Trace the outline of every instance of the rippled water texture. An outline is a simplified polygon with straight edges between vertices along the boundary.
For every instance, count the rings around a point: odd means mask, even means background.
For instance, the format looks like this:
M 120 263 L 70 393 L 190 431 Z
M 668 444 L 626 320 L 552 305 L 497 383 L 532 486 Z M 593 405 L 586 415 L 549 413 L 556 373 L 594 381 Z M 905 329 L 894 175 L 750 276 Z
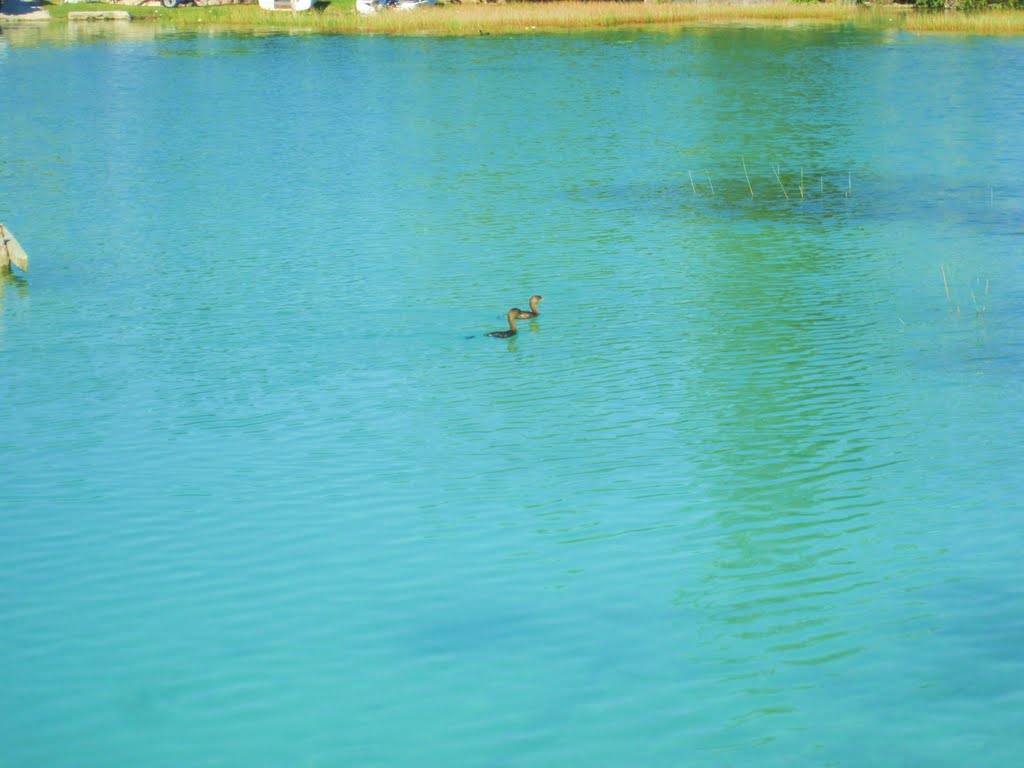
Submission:
M 240 766 L 1012 766 L 1024 751 L 1024 577 L 1021 572 L 1024 309 L 1024 147 L 1020 139 L 1024 42 L 791 29 L 464 39 L 181 36 L 38 42 L 30 32 L 4 29 L 0 39 L 0 215 L 32 257 L 31 274 L 4 277 L 0 315 L 0 762 L 6 768 Z M 538 292 L 543 312 L 510 341 L 484 337 Z

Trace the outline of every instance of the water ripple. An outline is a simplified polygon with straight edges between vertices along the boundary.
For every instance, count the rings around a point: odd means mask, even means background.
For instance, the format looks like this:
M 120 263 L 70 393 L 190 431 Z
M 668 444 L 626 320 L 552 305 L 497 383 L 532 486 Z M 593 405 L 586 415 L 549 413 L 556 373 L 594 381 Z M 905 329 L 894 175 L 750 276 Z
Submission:
M 1010 136 L 1022 95 L 989 73 L 1021 62 L 1012 42 L 892 38 L 871 30 L 727 30 L 439 40 L 303 36 L 101 35 L 102 44 L 20 47 L 44 35 L 18 33 L 2 58 L 5 112 L 0 213 L 34 254 L 33 273 L 0 281 L 0 362 L 4 376 L 0 558 L 1 738 L 11 765 L 676 764 L 844 764 L 1011 765 L 1020 753 L 1021 581 L 1019 570 L 1022 333 L 1020 143 Z M 535 292 L 546 296 L 541 315 L 508 341 L 484 337 Z M 905 129 L 878 139 L 897 102 Z M 508 72 L 530 73 L 526 90 Z

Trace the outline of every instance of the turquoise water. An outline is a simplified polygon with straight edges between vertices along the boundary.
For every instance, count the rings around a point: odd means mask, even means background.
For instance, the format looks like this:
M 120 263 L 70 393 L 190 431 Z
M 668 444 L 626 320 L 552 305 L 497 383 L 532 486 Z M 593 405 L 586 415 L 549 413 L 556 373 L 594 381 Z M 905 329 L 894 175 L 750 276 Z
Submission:
M 1024 149 L 1020 137 L 1024 41 L 915 37 L 851 31 L 733 30 L 457 40 L 157 34 L 37 43 L 32 31 L 4 29 L 0 39 L 0 215 L 32 256 L 31 273 L 4 277 L 0 307 L 0 763 L 6 768 L 140 766 L 1009 766 L 1024 751 L 1024 575 L 1020 570 L 1024 401 Z M 537 292 L 543 312 L 510 341 L 483 337 Z

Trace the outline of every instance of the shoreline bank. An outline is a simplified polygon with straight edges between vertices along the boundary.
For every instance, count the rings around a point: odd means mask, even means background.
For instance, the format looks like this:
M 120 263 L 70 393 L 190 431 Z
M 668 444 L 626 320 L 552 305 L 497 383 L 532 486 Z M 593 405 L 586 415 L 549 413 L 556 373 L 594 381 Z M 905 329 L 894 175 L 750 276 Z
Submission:
M 1024 10 L 992 10 L 972 12 L 921 10 L 909 5 L 858 5 L 843 3 L 772 2 L 751 4 L 728 2 L 688 3 L 557 2 L 494 3 L 446 2 L 410 11 L 388 11 L 367 16 L 356 13 L 353 0 L 319 1 L 309 12 L 267 11 L 254 4 L 185 6 L 169 9 L 160 6 L 99 3 L 50 4 L 44 0 L 4 0 L 2 21 L 40 20 L 58 23 L 79 23 L 67 18 L 76 11 L 128 11 L 133 22 L 168 24 L 180 29 L 222 30 L 232 33 L 263 33 L 279 31 L 331 34 L 376 34 L 454 36 L 540 34 L 636 29 L 663 30 L 736 25 L 773 27 L 858 25 L 866 28 L 923 33 L 1024 36 Z

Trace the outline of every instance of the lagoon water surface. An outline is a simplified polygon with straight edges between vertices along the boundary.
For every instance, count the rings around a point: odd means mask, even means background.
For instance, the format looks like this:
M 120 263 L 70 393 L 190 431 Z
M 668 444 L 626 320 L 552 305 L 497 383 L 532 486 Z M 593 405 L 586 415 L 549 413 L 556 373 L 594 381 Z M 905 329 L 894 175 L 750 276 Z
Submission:
M 3 277 L 0 313 L 0 762 L 5 768 L 411 766 L 1009 766 L 1024 752 L 1024 575 L 1021 571 L 1024 333 L 1024 91 L 1010 74 L 1024 70 L 1024 42 L 791 29 L 447 39 L 179 35 L 39 42 L 24 27 L 0 33 L 0 215 L 32 256 L 31 273 Z M 483 337 L 537 292 L 543 313 L 508 341 Z

